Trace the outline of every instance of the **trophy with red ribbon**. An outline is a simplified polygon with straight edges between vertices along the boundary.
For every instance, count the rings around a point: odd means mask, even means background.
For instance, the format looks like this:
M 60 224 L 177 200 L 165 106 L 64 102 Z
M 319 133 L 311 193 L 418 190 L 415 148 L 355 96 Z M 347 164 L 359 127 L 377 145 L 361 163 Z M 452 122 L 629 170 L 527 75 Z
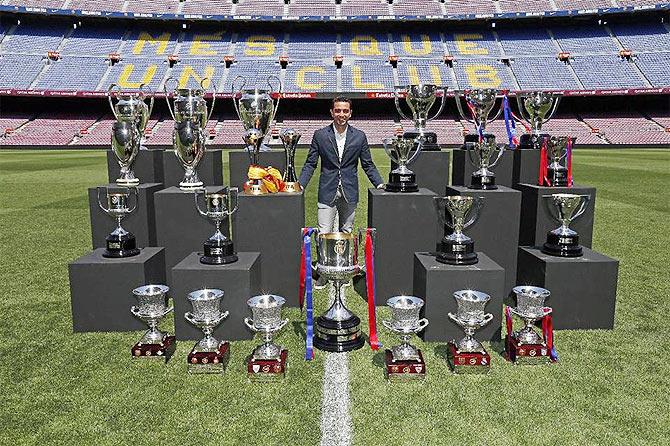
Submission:
M 476 132 L 475 134 L 469 134 L 465 136 L 465 144 L 472 143 L 482 140 L 486 134 L 486 125 L 499 117 L 503 110 L 502 104 L 495 114 L 491 119 L 489 116 L 495 105 L 497 99 L 501 93 L 498 89 L 470 89 L 461 91 L 457 90 L 454 91 L 457 108 L 461 117 L 468 122 L 474 124 Z M 467 107 L 467 113 L 464 109 L 461 102 L 462 97 Z
M 391 331 L 400 334 L 401 344 L 385 350 L 385 377 L 390 380 L 407 379 L 423 379 L 426 374 L 426 366 L 421 351 L 409 343 L 412 335 L 421 331 L 429 324 L 426 318 L 420 319 L 420 311 L 424 304 L 423 300 L 414 296 L 399 295 L 387 300 L 387 304 L 391 309 L 392 315 L 390 321 L 383 320 L 382 324 Z
M 505 313 L 507 334 L 506 339 L 506 358 L 515 363 L 532 365 L 556 362 L 558 358 L 553 341 L 552 308 L 544 306 L 545 300 L 550 296 L 550 292 L 543 288 L 532 286 L 518 286 L 513 288 L 513 292 L 516 294 L 517 306 L 513 307 L 505 306 Z M 521 318 L 524 322 L 524 327 L 518 331 L 513 331 L 512 314 Z M 539 320 L 542 324 L 542 335 L 538 334 L 534 327 L 534 323 Z
M 248 357 L 246 362 L 248 376 L 253 380 L 272 380 L 284 378 L 287 364 L 288 351 L 272 341 L 273 334 L 279 331 L 288 323 L 288 319 L 281 319 L 281 310 L 285 302 L 284 297 L 267 294 L 252 297 L 246 303 L 251 309 L 253 318 L 244 318 L 245 325 L 251 330 L 262 334 L 264 338 L 264 343 L 254 349 L 252 355 Z
M 192 324 L 202 330 L 205 336 L 196 344 L 188 355 L 188 373 L 223 373 L 226 368 L 230 354 L 230 343 L 226 341 L 219 341 L 212 335 L 214 328 L 220 324 L 228 315 L 228 311 L 222 312 L 219 307 L 220 302 L 224 295 L 224 291 L 217 289 L 201 289 L 189 293 L 187 297 L 192 306 L 192 311 L 185 313 L 185 319 Z
M 457 302 L 457 314 L 447 313 L 450 319 L 463 328 L 466 336 L 457 343 L 454 339 L 448 343 L 448 361 L 451 369 L 456 373 L 487 373 L 490 368 L 490 356 L 483 346 L 474 336 L 475 331 L 489 323 L 493 318 L 493 314 L 484 312 L 485 306 L 490 299 L 489 295 L 480 291 L 468 290 L 455 291 L 454 296 Z
M 162 332 L 157 328 L 160 320 L 174 309 L 167 306 L 167 293 L 169 289 L 166 285 L 145 285 L 132 290 L 138 301 L 138 306 L 132 306 L 130 310 L 133 315 L 148 324 L 149 328 L 142 337 L 131 349 L 131 354 L 133 358 L 143 358 L 160 359 L 167 362 L 175 350 L 176 346 L 175 336 Z
M 540 186 L 569 187 L 573 186 L 572 169 L 572 150 L 575 139 L 568 136 L 556 137 L 553 136 L 544 138 L 541 149 L 539 177 L 538 182 Z

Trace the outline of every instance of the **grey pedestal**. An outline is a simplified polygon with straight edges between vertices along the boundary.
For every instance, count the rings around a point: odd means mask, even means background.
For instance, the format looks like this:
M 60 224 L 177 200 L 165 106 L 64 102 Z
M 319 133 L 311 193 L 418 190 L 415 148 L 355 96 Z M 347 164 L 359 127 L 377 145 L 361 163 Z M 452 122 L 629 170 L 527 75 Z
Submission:
M 154 200 L 154 193 L 162 189 L 162 184 L 152 183 L 142 183 L 137 186 L 138 192 L 138 202 L 137 209 L 122 220 L 122 227 L 135 235 L 138 247 L 157 246 L 156 241 Z M 97 188 L 88 188 L 90 218 L 92 233 L 92 248 L 106 247 L 106 238 L 116 227 L 116 220 L 101 210 L 97 201 Z M 115 184 L 104 185 L 111 191 L 120 190 L 118 191 L 128 190 L 124 187 L 120 187 Z M 105 192 L 101 190 L 101 203 L 107 207 Z M 131 206 L 135 198 L 131 198 Z
M 450 151 L 422 151 L 413 163 L 407 167 L 416 174 L 416 181 L 419 187 L 428 189 L 438 194 L 442 194 L 449 182 L 450 156 Z M 397 163 L 391 162 L 391 169 L 397 168 Z M 388 177 L 384 180 L 388 181 Z
M 133 168 L 135 175 L 142 183 L 164 183 L 163 150 L 151 149 L 153 150 L 139 150 Z M 110 183 L 114 183 L 120 175 L 120 167 L 114 154 L 111 150 L 107 150 L 107 156 L 108 176 Z
M 134 288 L 147 284 L 165 284 L 164 252 L 163 248 L 144 248 L 138 256 L 120 259 L 102 258 L 104 249 L 100 248 L 75 260 L 68 265 L 70 286 L 73 327 L 74 332 L 107 331 L 130 331 L 148 329 L 147 325 L 132 315 L 129 309 L 138 302 L 131 292 Z
M 520 149 L 518 148 L 513 151 L 513 184 L 516 185 L 520 183 L 534 184 L 538 183 L 539 168 L 541 151 L 536 149 Z
M 484 252 L 494 261 L 505 269 L 505 293 L 509 293 L 516 282 L 516 275 L 520 210 L 521 206 L 521 192 L 501 185 L 497 190 L 473 190 L 463 186 L 452 186 L 447 188 L 447 195 L 460 195 L 485 197 L 479 217 L 474 224 L 465 230 L 466 234 L 475 242 L 475 250 Z
M 238 187 L 242 190 L 243 185 L 248 179 L 247 175 L 250 162 L 249 155 L 246 150 L 229 151 L 229 163 L 230 185 Z M 273 151 L 259 152 L 259 164 L 266 167 L 269 166 L 275 167 L 283 173 L 286 165 L 284 150 L 271 150 Z
M 576 185 L 572 187 L 545 187 L 534 184 L 518 184 L 515 188 L 522 192 L 521 215 L 519 245 L 524 246 L 538 246 L 545 243 L 547 232 L 559 227 L 560 223 L 552 217 L 549 211 L 549 206 L 553 206 L 551 200 L 542 196 L 560 193 L 590 195 L 591 199 L 583 215 L 570 224 L 570 228 L 576 231 L 579 235 L 579 241 L 582 246 L 592 247 L 592 239 L 596 193 L 596 189 L 592 187 L 580 186 Z
M 482 341 L 486 340 L 496 342 L 501 339 L 501 320 L 505 277 L 504 269 L 482 252 L 478 252 L 479 261 L 476 265 L 458 266 L 443 264 L 437 261 L 434 256 L 426 253 L 416 253 L 414 260 L 414 270 L 413 295 L 425 300 L 424 315 L 429 321 L 428 327 L 424 330 L 423 339 L 427 341 L 448 341 L 464 337 L 463 330 L 447 317 L 449 312 L 456 313 L 457 306 L 453 293 L 458 290 L 469 289 L 481 291 L 490 295 L 491 299 L 486 307 L 486 312 L 493 313 L 493 319 L 489 324 L 476 332 L 475 337 Z
M 209 219 L 201 216 L 195 207 L 194 192 L 181 191 L 178 187 L 174 186 L 157 192 L 154 196 L 156 227 L 156 235 L 157 243 L 165 248 L 165 258 L 166 272 L 168 284 L 172 284 L 171 268 L 191 253 L 197 251 L 202 252 L 204 241 L 214 234 L 215 228 L 214 223 Z M 228 223 L 224 222 L 221 229 L 224 234 L 229 234 Z M 221 189 L 215 185 L 206 188 L 208 192 L 214 192 Z M 204 208 L 202 197 L 200 205 Z
M 435 249 L 436 235 L 439 227 L 435 213 L 433 199 L 435 192 L 424 188 L 412 193 L 392 193 L 370 187 L 368 191 L 368 226 L 376 228 L 375 253 L 376 294 L 379 305 L 383 305 L 389 297 L 402 294 L 411 294 L 412 289 L 414 253 L 421 251 L 431 251 Z
M 470 186 L 471 182 L 471 174 L 476 170 L 467 157 L 469 156 L 466 150 L 462 149 L 453 149 L 452 181 L 452 185 Z M 495 179 L 496 185 L 503 186 L 512 187 L 513 157 L 513 150 L 505 150 L 500 160 L 497 165 L 490 169 L 495 173 Z
M 269 293 L 278 294 L 286 298 L 286 306 L 298 306 L 301 230 L 305 225 L 305 213 L 304 192 L 297 194 L 282 193 L 259 195 L 239 195 L 239 209 L 233 216 L 234 240 L 238 251 L 260 252 L 262 269 L 261 289 Z
M 260 254 L 256 252 L 238 252 L 239 261 L 225 265 L 206 265 L 199 262 L 200 253 L 193 252 L 172 268 L 172 275 L 174 284 L 171 290 L 175 310 L 175 332 L 178 340 L 188 339 L 198 340 L 203 337 L 202 331 L 185 320 L 184 316 L 186 312 L 192 311 L 192 307 L 187 298 L 188 293 L 199 289 L 212 288 L 224 290 L 224 295 L 220 306 L 223 311 L 230 311 L 229 316 L 214 330 L 214 336 L 219 340 L 235 340 L 252 339 L 253 334 L 243 323 L 243 318 L 252 315 L 246 303 L 249 298 L 260 293 Z
M 216 185 L 223 185 L 222 156 L 222 149 L 207 149 L 199 163 L 197 169 L 198 176 L 205 186 Z M 164 173 L 164 184 L 166 188 L 174 186 L 179 186 L 180 181 L 183 181 L 185 171 L 173 150 L 166 150 L 163 157 Z
M 543 287 L 552 292 L 545 304 L 553 308 L 553 325 L 555 329 L 613 329 L 614 321 L 618 268 L 619 261 L 584 247 L 583 257 L 566 258 L 556 257 L 545 254 L 536 248 L 519 247 L 518 283 Z

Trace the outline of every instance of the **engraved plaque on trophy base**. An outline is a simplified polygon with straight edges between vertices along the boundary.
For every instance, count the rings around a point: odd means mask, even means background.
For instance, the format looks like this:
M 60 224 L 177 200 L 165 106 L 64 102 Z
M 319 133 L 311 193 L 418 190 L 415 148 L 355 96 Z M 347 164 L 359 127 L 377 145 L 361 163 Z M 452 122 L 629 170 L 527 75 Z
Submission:
M 389 175 L 389 182 L 385 186 L 385 190 L 389 192 L 417 192 L 419 188 L 416 182 L 416 176 L 414 173 L 404 174 L 391 172 Z
M 419 358 L 418 360 L 394 360 L 393 355 L 391 350 L 387 349 L 385 351 L 385 361 L 384 374 L 385 378 L 392 382 L 398 381 L 421 380 L 425 378 L 426 374 L 426 367 L 421 350 L 417 350 Z
M 477 254 L 474 250 L 474 241 L 470 240 L 462 242 L 458 242 L 449 240 L 442 240 L 440 243 L 436 258 L 437 262 L 453 265 L 472 265 L 478 262 Z
M 422 147 L 422 151 L 434 151 L 441 150 L 437 142 L 437 134 L 434 132 L 423 132 L 424 142 Z M 417 132 L 410 131 L 408 132 L 404 132 L 403 137 L 405 139 L 413 139 L 418 137 L 421 135 Z
M 314 335 L 314 347 L 322 351 L 335 352 L 343 352 L 356 350 L 362 348 L 365 341 L 360 329 L 360 318 L 354 315 L 347 320 L 337 321 L 320 316 L 316 320 Z
M 565 167 L 561 166 L 554 168 L 550 166 L 547 169 L 547 176 L 552 186 L 557 187 L 568 187 L 568 171 Z
M 469 159 L 468 151 L 464 149 L 454 149 L 452 154 L 453 162 L 452 185 L 470 186 L 472 181 L 476 181 L 473 174 L 477 169 Z M 514 150 L 504 150 L 497 165 L 491 169 L 495 174 L 494 185 L 501 186 L 512 187 L 513 166 Z
M 448 344 L 447 361 L 452 371 L 457 374 L 484 374 L 490 372 L 490 355 L 486 352 L 459 352 L 454 342 L 450 341 Z
M 150 359 L 161 360 L 167 363 L 176 350 L 176 340 L 175 336 L 165 336 L 161 342 L 156 344 L 148 344 L 136 343 L 131 349 L 131 355 L 133 359 L 145 358 Z
M 127 233 L 122 235 L 117 235 L 111 234 L 106 237 L 106 249 L 102 252 L 102 256 L 106 258 L 124 258 L 139 255 L 140 249 L 136 248 L 136 237 L 131 233 Z
M 285 377 L 287 368 L 288 350 L 282 348 L 279 358 L 275 359 L 255 359 L 252 355 L 246 358 L 247 371 L 248 377 L 253 381 L 276 381 L 283 380 Z
M 522 344 L 512 335 L 506 349 L 505 358 L 517 364 L 530 365 L 547 364 L 551 363 L 549 348 L 544 343 L 538 344 Z
M 519 144 L 518 149 L 541 149 L 542 143 L 545 137 L 549 137 L 551 135 L 544 133 L 546 134 L 535 135 L 525 133 L 521 135 L 519 139 Z
M 542 248 L 542 252 L 550 255 L 562 257 L 578 257 L 583 255 L 583 250 L 579 242 L 579 235 L 559 235 L 552 232 L 547 233 L 547 242 L 545 242 Z
M 204 255 L 200 257 L 200 262 L 204 264 L 217 265 L 233 263 L 237 261 L 238 257 L 234 251 L 234 243 L 230 240 L 223 241 L 211 240 L 207 240 L 204 244 L 203 248 L 204 252 Z
M 188 372 L 193 374 L 208 373 L 224 373 L 230 358 L 230 343 L 226 341 L 220 343 L 218 348 L 216 351 L 208 352 L 197 351 L 195 347 L 187 356 Z
M 471 183 L 469 187 L 470 189 L 485 190 L 494 190 L 498 188 L 496 184 L 496 176 L 486 176 L 473 174 L 471 178 Z

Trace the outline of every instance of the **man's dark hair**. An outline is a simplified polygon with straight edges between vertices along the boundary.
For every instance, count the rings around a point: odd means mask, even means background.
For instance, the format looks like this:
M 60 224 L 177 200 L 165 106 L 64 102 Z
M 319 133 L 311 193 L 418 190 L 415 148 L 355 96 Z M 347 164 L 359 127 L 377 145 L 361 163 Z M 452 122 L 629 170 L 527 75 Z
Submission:
M 352 108 L 352 102 L 350 98 L 343 96 L 338 96 L 333 99 L 331 105 L 331 110 L 334 109 L 334 106 L 336 102 L 345 102 L 349 104 L 350 108 Z

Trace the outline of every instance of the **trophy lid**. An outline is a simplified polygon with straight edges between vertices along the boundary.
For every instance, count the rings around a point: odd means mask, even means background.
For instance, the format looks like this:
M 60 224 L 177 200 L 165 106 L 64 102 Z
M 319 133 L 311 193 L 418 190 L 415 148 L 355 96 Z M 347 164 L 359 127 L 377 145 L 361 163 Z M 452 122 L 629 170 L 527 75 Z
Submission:
M 213 300 L 220 299 L 224 296 L 224 291 L 217 289 L 203 289 L 190 292 L 187 297 L 189 301 L 209 301 Z
M 169 291 L 169 287 L 165 285 L 157 284 L 150 284 L 142 286 L 136 288 L 132 291 L 134 295 L 141 296 L 150 296 L 154 295 L 165 294 Z
M 424 301 L 420 298 L 414 296 L 404 295 L 400 295 L 391 297 L 387 301 L 387 306 L 394 308 L 409 310 L 412 309 L 420 308 L 424 305 Z
M 281 296 L 270 294 L 264 294 L 251 297 L 247 302 L 248 306 L 255 308 L 269 308 L 280 307 L 284 305 L 286 299 Z
M 475 302 L 479 303 L 483 302 L 487 302 L 490 300 L 490 296 L 487 294 L 479 291 L 473 290 L 461 290 L 454 292 L 454 297 L 458 300 L 468 302 Z
M 550 296 L 550 291 L 544 288 L 534 286 L 526 285 L 521 286 L 517 286 L 513 288 L 513 292 L 517 295 L 520 295 L 532 297 L 541 297 L 545 299 Z

